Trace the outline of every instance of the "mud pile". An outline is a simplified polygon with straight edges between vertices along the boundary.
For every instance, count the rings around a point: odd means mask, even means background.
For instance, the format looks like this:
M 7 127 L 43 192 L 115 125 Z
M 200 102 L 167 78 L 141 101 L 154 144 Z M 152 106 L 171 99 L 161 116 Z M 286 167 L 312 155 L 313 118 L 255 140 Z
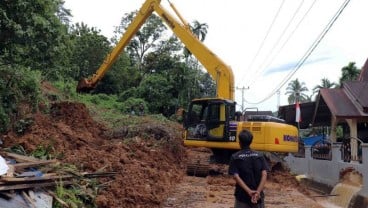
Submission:
M 48 114 L 39 113 L 32 115 L 32 123 L 22 136 L 12 132 L 3 136 L 3 148 L 21 145 L 28 153 L 40 147 L 52 147 L 51 154 L 62 162 L 74 164 L 83 171 L 114 171 L 118 173 L 114 179 L 100 179 L 99 183 L 105 183 L 105 188 L 101 189 L 96 200 L 97 207 L 135 207 L 139 206 L 146 207 L 160 207 L 172 188 L 183 177 L 186 154 L 180 135 L 180 127 L 155 124 L 145 124 L 135 127 L 133 131 L 124 127 L 125 134 L 117 134 L 93 120 L 84 104 L 68 102 L 53 103 Z

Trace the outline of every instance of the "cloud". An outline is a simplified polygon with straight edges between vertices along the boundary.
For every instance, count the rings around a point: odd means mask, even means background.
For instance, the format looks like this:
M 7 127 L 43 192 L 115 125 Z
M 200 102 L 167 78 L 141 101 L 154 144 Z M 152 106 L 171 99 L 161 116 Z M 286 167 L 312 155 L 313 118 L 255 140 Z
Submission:
M 298 63 L 297 61 L 292 61 L 294 62 L 290 62 L 273 67 L 265 71 L 264 75 L 269 75 L 275 73 L 287 71 L 289 71 L 294 70 Z M 319 57 L 321 58 L 316 58 L 311 60 L 307 59 L 304 63 L 303 65 L 308 65 L 317 63 L 325 61 L 330 59 L 333 57 Z

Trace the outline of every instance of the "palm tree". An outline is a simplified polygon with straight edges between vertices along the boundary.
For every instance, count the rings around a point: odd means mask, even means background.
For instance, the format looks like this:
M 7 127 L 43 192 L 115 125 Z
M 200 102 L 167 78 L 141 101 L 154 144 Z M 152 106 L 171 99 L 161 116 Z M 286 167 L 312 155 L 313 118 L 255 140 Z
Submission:
M 189 26 L 194 35 L 201 41 L 203 42 L 205 40 L 208 30 L 208 25 L 205 23 L 200 23 L 196 20 L 194 21 L 193 21 L 192 25 Z M 187 58 L 192 55 L 190 51 L 185 47 L 184 50 L 184 57 Z
M 208 31 L 207 32 L 208 28 L 208 25 L 205 23 L 200 23 L 196 20 L 194 21 L 193 22 L 193 26 L 191 26 L 191 29 L 194 34 L 199 40 L 203 42 L 204 41 Z
M 322 78 L 324 79 L 321 79 L 321 84 L 316 86 L 313 88 L 313 92 L 312 96 L 316 94 L 318 94 L 319 90 L 323 88 L 333 88 L 339 86 L 334 82 L 332 82 L 326 78 Z
M 309 98 L 307 94 L 303 93 L 308 91 L 308 88 L 306 87 L 304 82 L 299 82 L 299 80 L 297 79 L 295 79 L 288 84 L 285 95 L 289 95 L 288 98 L 288 103 L 291 104 L 296 102 L 296 98 L 297 99 L 301 102 L 305 102 L 309 100 L 308 98 Z
M 341 69 L 342 73 L 342 75 L 340 79 L 340 86 L 343 82 L 348 81 L 352 81 L 357 79 L 359 75 L 361 70 L 359 69 L 355 66 L 355 62 L 350 62 L 349 64 Z

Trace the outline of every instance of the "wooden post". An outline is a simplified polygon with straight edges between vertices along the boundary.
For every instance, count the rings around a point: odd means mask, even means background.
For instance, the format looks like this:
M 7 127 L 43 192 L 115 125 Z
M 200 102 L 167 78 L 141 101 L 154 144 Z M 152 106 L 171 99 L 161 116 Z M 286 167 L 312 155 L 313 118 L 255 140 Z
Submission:
M 357 138 L 357 120 L 355 119 L 346 119 L 347 122 L 349 126 L 350 132 L 350 137 L 355 138 Z M 351 151 L 351 156 L 352 160 L 358 160 L 358 144 L 356 139 L 350 139 Z

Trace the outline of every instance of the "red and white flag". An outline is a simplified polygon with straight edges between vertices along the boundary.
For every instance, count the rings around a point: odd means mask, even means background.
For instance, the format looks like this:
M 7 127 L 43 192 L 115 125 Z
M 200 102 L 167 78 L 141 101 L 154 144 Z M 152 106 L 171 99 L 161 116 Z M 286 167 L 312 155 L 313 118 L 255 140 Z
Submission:
M 296 113 L 295 122 L 299 123 L 300 121 L 301 123 L 301 114 L 299 102 L 298 100 L 296 103 Z

